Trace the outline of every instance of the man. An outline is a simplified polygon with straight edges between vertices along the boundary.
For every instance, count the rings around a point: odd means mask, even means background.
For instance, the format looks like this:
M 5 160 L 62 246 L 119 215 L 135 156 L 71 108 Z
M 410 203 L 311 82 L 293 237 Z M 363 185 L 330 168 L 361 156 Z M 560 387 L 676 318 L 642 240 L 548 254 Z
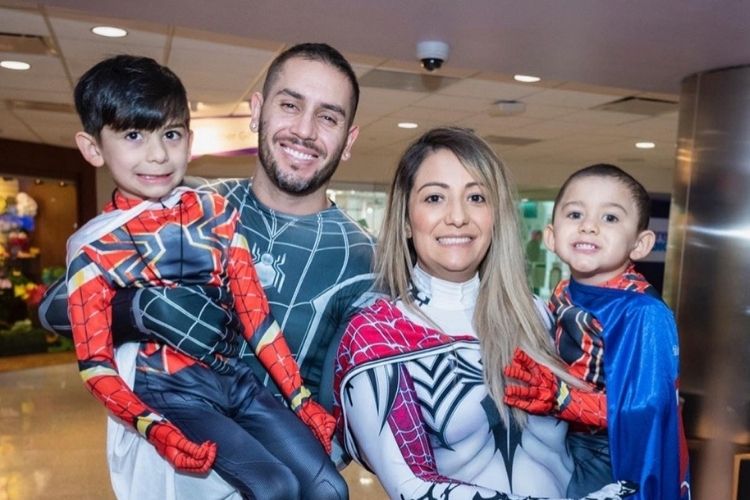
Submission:
M 283 52 L 270 65 L 262 93 L 253 94 L 251 130 L 259 132 L 258 167 L 252 180 L 226 180 L 207 183 L 204 187 L 216 190 L 240 211 L 240 231 L 246 237 L 273 314 L 279 322 L 313 397 L 329 408 L 331 404 L 333 357 L 336 343 L 350 316 L 369 299 L 373 275 L 369 273 L 375 242 L 326 197 L 326 188 L 341 159 L 348 160 L 359 130 L 353 123 L 360 92 L 354 71 L 340 53 L 326 44 L 299 44 Z M 114 303 L 113 332 L 118 342 L 150 335 L 220 370 L 228 369 L 218 354 L 236 352 L 237 346 L 223 343 L 225 329 L 235 326 L 232 317 L 205 296 L 217 293 L 214 289 L 183 283 L 179 288 L 144 288 L 133 294 L 123 291 Z M 108 456 L 117 498 L 143 494 L 148 479 L 148 498 L 195 497 L 198 488 L 208 488 L 207 481 L 197 481 L 179 475 L 155 485 L 162 475 L 143 458 L 122 460 L 123 456 L 135 457 L 138 453 L 119 451 L 124 440 L 114 440 L 110 429 Z M 67 324 L 65 287 L 54 287 L 40 306 L 40 319 L 50 328 L 64 334 Z M 273 385 L 245 343 L 239 352 L 266 385 Z M 218 498 L 220 487 L 211 493 L 201 490 L 200 498 Z M 154 496 L 155 487 L 163 487 L 166 496 Z M 129 439 L 126 446 L 140 446 L 139 442 Z

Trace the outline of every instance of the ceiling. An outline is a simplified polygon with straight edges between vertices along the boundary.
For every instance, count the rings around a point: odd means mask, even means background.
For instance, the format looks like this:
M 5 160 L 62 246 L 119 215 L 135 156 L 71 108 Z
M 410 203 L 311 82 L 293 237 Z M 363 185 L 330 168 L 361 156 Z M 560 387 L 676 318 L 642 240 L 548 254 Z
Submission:
M 356 121 L 362 129 L 351 160 L 341 166 L 334 179 L 338 183 L 386 185 L 405 146 L 427 128 L 444 123 L 472 127 L 489 140 L 510 167 L 523 191 L 532 194 L 555 189 L 571 171 L 594 162 L 614 162 L 640 178 L 653 193 L 671 192 L 681 79 L 693 73 L 716 68 L 750 63 L 750 4 L 740 0 L 462 0 L 285 0 L 156 0 L 53 0 L 36 2 L 0 0 L 0 59 L 22 59 L 32 64 L 31 70 L 23 72 L 0 69 L 0 137 L 70 147 L 79 123 L 72 109 L 72 89 L 78 77 L 95 62 L 115 53 L 142 54 L 168 65 L 183 79 L 195 109 L 194 124 L 209 124 L 207 117 L 233 117 L 234 127 L 222 133 L 235 144 L 251 145 L 255 139 L 247 129 L 249 95 L 260 86 L 266 66 L 285 46 L 304 41 L 325 41 L 342 51 L 353 64 L 363 87 Z M 254 162 L 247 157 L 221 158 L 206 156 L 194 160 L 190 172 L 197 175 L 247 176 Z M 429 74 L 418 66 L 415 47 L 418 40 L 443 40 L 452 47 L 448 59 L 440 70 Z M 93 35 L 89 29 L 96 24 L 118 25 L 130 31 L 126 38 L 106 39 Z M 525 109 L 516 115 L 494 104 L 497 100 L 520 101 Z M 515 73 L 538 75 L 542 82 L 526 84 L 512 80 Z M 633 145 L 642 139 L 657 143 L 655 149 L 639 150 Z M 406 130 L 395 127 L 399 121 L 418 122 L 418 129 Z

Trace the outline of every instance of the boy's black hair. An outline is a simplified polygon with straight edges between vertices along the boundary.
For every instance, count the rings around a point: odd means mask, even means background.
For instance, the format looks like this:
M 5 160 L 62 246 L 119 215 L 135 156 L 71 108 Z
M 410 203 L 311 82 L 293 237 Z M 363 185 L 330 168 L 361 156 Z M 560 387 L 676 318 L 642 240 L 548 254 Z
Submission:
M 268 94 L 285 62 L 293 58 L 300 58 L 311 61 L 323 62 L 332 66 L 344 74 L 349 81 L 352 92 L 350 103 L 351 107 L 351 115 L 348 119 L 350 125 L 353 121 L 358 105 L 360 91 L 357 78 L 350 64 L 339 51 L 325 43 L 302 43 L 288 48 L 274 59 L 268 69 L 262 92 L 264 99 L 268 99 Z
M 181 124 L 189 128 L 190 113 L 186 90 L 178 77 L 168 68 L 161 65 L 151 58 L 128 55 L 119 55 L 104 60 L 89 69 L 79 80 L 74 91 L 75 105 L 85 131 L 93 136 L 98 140 L 102 129 L 106 126 L 119 131 L 131 129 L 153 131 L 170 123 Z
M 588 166 L 575 172 L 564 182 L 557 195 L 554 202 L 553 213 L 553 223 L 554 221 L 554 215 L 558 205 L 569 185 L 574 180 L 586 177 L 606 177 L 613 178 L 621 182 L 630 192 L 635 202 L 638 213 L 638 225 L 637 227 L 639 232 L 647 229 L 649 224 L 651 199 L 644 186 L 633 177 L 615 165 L 601 163 Z

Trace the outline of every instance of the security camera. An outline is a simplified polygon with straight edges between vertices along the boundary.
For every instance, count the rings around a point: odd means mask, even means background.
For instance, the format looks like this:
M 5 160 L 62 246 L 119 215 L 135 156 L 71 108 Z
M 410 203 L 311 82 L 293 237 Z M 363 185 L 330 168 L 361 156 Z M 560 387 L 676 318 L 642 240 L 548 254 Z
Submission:
M 448 57 L 450 48 L 447 43 L 440 41 L 423 41 L 417 43 L 417 56 L 420 61 L 423 68 L 428 71 L 434 71 L 440 68 Z

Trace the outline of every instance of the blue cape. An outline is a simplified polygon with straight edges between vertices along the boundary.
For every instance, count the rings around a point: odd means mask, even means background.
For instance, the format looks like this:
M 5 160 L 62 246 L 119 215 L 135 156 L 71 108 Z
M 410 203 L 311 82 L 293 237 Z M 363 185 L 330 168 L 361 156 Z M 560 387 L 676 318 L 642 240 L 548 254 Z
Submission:
M 599 320 L 603 328 L 609 442 L 614 479 L 636 481 L 640 489 L 634 498 L 653 500 L 689 499 L 690 489 L 687 468 L 687 454 L 678 401 L 679 353 L 677 330 L 671 310 L 660 299 L 638 292 L 584 285 L 570 280 L 569 291 L 572 302 L 590 313 Z

